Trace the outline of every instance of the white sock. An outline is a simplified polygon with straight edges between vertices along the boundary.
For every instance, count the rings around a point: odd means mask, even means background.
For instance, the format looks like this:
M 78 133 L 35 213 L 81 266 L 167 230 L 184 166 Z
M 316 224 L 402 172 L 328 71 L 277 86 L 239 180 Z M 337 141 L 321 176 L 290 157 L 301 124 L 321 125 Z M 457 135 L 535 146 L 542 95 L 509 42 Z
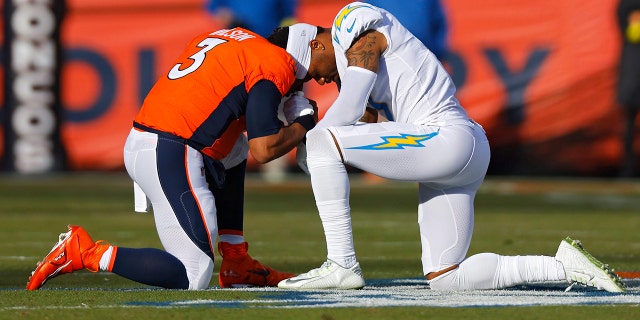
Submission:
M 323 226 L 327 245 L 327 258 L 333 261 L 342 267 L 349 268 L 356 264 L 356 258 L 353 240 L 349 201 L 349 181 L 346 169 L 342 163 L 333 139 L 327 130 L 312 130 L 307 135 L 307 161 L 316 203 Z
M 497 288 L 504 288 L 520 284 L 540 282 L 565 280 L 564 269 L 561 263 L 557 261 L 554 257 L 542 256 L 500 256 L 500 261 L 499 268 L 496 273 L 497 283 Z
M 564 269 L 561 264 L 554 257 L 544 256 L 502 256 L 492 253 L 481 253 L 472 256 L 462 262 L 457 269 L 431 280 L 430 285 L 432 289 L 441 290 L 463 290 L 496 289 L 507 288 L 515 285 L 547 281 L 556 281 L 565 280 Z
M 223 234 L 219 236 L 219 241 L 222 242 L 226 242 L 232 244 L 240 244 L 244 242 L 244 237 L 240 235 L 227 234 Z
M 326 239 L 327 249 L 327 258 L 333 261 L 344 268 L 350 268 L 356 264 L 356 259 L 353 240 L 349 207 L 347 201 L 343 202 L 316 202 L 319 209 Z
M 100 260 L 99 265 L 99 269 L 103 271 L 109 271 L 108 269 L 111 258 L 113 251 L 113 246 L 109 246 L 109 247 L 103 254 Z

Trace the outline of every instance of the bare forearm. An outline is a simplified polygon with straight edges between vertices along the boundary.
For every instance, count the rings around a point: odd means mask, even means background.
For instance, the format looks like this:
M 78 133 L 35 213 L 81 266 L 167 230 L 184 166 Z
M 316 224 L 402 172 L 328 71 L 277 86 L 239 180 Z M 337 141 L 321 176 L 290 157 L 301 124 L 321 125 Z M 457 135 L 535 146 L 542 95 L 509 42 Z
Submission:
M 300 123 L 293 123 L 292 125 L 281 128 L 277 133 L 272 135 L 254 138 L 249 141 L 249 146 L 252 156 L 260 163 L 265 163 L 278 158 L 286 154 L 298 145 L 303 139 L 307 131 Z

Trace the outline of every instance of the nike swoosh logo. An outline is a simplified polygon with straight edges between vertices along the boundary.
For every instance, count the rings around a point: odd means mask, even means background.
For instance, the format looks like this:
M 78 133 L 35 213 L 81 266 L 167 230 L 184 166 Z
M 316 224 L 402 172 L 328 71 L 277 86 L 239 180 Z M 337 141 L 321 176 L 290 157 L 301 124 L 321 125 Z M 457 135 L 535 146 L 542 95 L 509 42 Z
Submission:
M 345 30 L 349 33 L 351 33 L 354 27 L 356 21 L 354 20 L 351 26 Z
M 295 284 L 299 282 L 308 281 L 310 281 L 318 278 L 320 277 L 314 277 L 310 278 L 300 279 L 290 278 L 285 280 L 285 283 L 288 284 Z

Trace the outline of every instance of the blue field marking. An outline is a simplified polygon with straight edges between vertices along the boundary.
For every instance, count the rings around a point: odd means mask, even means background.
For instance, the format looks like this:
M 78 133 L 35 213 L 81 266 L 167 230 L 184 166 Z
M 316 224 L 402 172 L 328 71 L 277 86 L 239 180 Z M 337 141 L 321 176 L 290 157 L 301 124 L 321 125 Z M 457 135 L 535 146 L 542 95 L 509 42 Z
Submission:
M 368 280 L 365 288 L 358 290 L 283 290 L 275 288 L 259 288 L 225 289 L 213 287 L 208 291 L 235 290 L 259 293 L 255 299 L 243 300 L 227 300 L 205 299 L 156 302 L 129 302 L 122 307 L 186 308 L 191 307 L 218 308 L 334 308 L 373 307 L 406 307 L 410 306 L 433 307 L 496 307 L 519 306 L 572 305 L 587 305 L 640 304 L 640 279 L 624 280 L 628 287 L 628 293 L 610 293 L 589 288 L 577 286 L 565 293 L 566 283 L 544 283 L 499 290 L 445 292 L 431 291 L 422 277 L 414 279 L 390 279 Z

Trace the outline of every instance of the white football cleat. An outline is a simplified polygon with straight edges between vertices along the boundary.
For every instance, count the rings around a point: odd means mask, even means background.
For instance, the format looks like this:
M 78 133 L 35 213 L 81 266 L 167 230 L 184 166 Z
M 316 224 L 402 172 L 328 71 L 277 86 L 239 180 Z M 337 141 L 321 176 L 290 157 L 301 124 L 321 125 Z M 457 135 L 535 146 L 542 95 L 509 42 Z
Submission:
M 352 267 L 347 269 L 340 266 L 331 260 L 327 260 L 320 268 L 313 269 L 306 273 L 301 274 L 292 278 L 283 280 L 278 283 L 278 288 L 289 289 L 360 289 L 364 287 L 365 283 L 359 263 L 357 263 Z
M 579 240 L 573 240 L 568 237 L 561 242 L 555 257 L 559 261 L 563 264 L 567 280 L 572 285 L 566 290 L 569 291 L 574 284 L 579 283 L 588 286 L 594 287 L 600 290 L 605 290 L 609 292 L 622 292 L 626 291 L 626 287 L 619 276 L 607 265 L 602 263 L 586 251 Z

